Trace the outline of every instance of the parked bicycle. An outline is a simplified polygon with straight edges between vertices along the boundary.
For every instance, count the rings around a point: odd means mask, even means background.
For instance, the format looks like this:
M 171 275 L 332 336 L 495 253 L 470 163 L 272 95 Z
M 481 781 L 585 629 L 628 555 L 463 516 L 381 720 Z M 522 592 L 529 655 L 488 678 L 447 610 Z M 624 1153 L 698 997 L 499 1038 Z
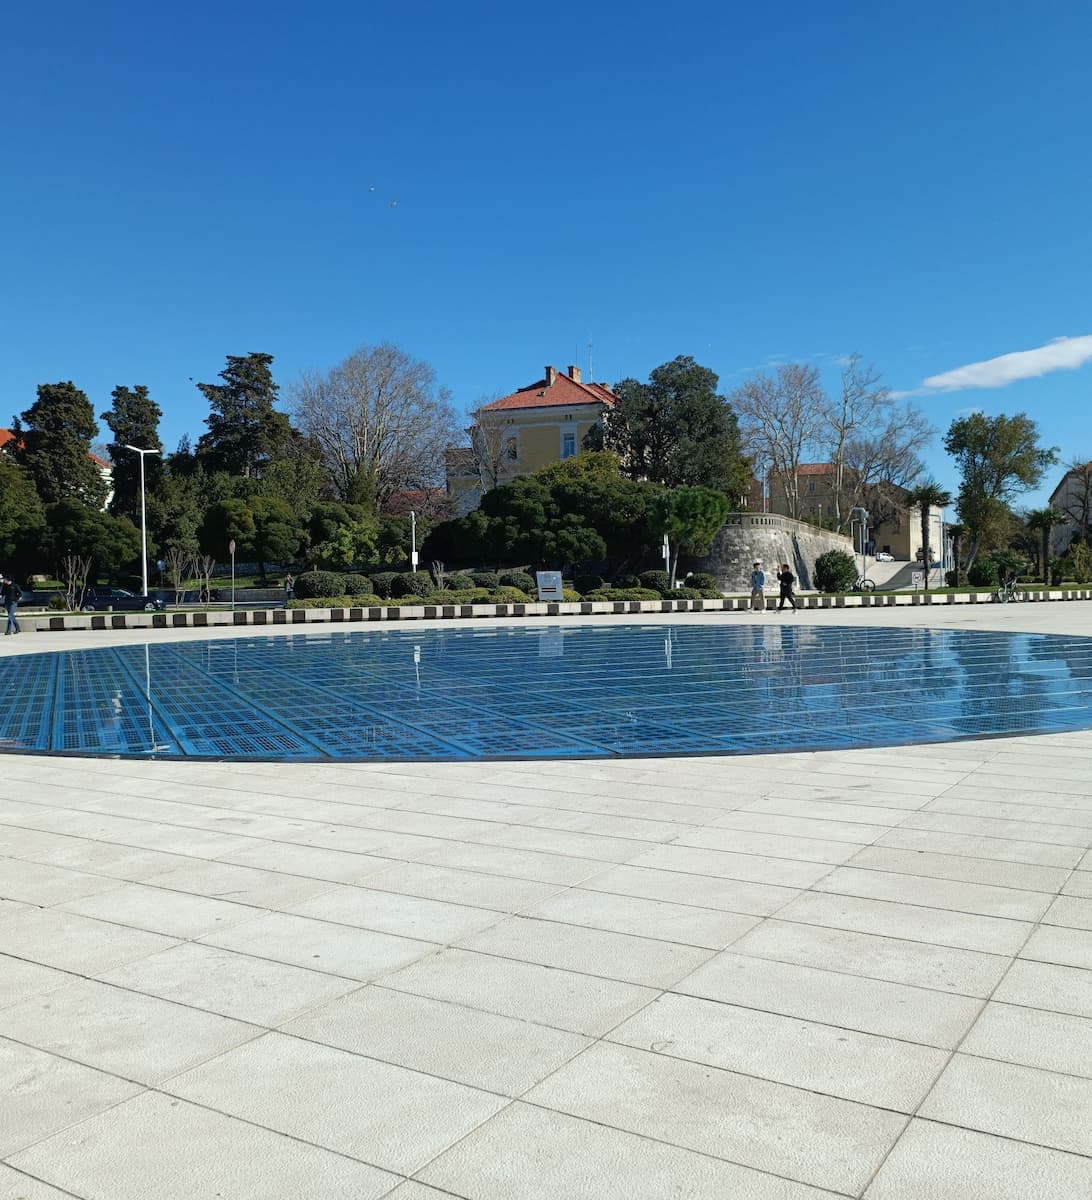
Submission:
M 875 581 L 865 576 L 857 577 L 852 589 L 857 592 L 874 592 L 876 586 Z
M 1015 577 L 1010 577 L 1002 581 L 997 590 L 993 592 L 992 597 L 993 602 L 1005 603 L 1010 602 L 1020 602 L 1028 600 L 1028 593 L 1017 585 Z

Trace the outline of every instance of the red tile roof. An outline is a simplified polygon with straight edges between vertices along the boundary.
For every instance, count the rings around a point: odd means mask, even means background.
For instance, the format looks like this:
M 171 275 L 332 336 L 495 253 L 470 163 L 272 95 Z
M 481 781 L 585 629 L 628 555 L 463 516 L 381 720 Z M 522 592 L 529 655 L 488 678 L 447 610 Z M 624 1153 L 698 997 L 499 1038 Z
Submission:
M 482 407 L 482 411 L 488 412 L 504 410 L 555 407 L 569 407 L 580 405 L 613 406 L 617 400 L 611 389 L 602 384 L 578 382 L 562 372 L 554 372 L 552 380 L 548 377 L 554 369 L 548 368 L 548 376 L 513 393 Z

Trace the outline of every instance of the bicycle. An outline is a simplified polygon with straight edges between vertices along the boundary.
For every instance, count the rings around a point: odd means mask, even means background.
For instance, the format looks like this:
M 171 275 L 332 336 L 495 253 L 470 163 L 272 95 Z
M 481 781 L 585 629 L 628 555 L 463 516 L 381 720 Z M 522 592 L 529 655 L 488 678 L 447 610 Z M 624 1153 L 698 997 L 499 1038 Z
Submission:
M 1002 581 L 996 591 L 992 595 L 992 601 L 997 603 L 1022 602 L 1028 600 L 1028 593 L 1023 589 L 1017 587 L 1015 578 L 1009 578 Z
M 874 592 L 876 586 L 875 581 L 865 576 L 861 576 L 856 579 L 852 589 L 856 592 Z

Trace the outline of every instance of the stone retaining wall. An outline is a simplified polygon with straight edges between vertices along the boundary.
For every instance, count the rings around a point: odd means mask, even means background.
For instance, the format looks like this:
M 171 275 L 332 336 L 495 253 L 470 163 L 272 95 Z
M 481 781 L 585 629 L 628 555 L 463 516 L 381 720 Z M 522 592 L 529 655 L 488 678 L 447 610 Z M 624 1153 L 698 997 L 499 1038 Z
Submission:
M 848 537 L 779 515 L 762 513 L 731 513 L 716 535 L 708 556 L 688 561 L 690 569 L 714 574 L 722 591 L 747 590 L 754 560 L 762 562 L 771 583 L 778 564 L 788 562 L 802 590 L 814 587 L 813 575 L 816 558 L 830 550 L 838 550 L 853 555 L 853 545 Z
M 355 607 L 331 609 L 272 609 L 194 612 L 59 614 L 19 617 L 23 630 L 40 632 L 113 629 L 251 627 L 329 623 L 357 623 L 500 617 L 587 616 L 620 614 L 747 611 L 749 603 L 745 597 L 728 597 L 718 600 L 600 601 L 529 603 Z M 844 596 L 812 595 L 797 597 L 799 607 L 813 609 L 969 604 L 991 603 L 991 592 L 963 593 L 879 593 Z M 1092 588 L 1030 592 L 1029 602 L 1092 600 Z M 768 606 L 776 605 L 776 597 L 767 596 Z

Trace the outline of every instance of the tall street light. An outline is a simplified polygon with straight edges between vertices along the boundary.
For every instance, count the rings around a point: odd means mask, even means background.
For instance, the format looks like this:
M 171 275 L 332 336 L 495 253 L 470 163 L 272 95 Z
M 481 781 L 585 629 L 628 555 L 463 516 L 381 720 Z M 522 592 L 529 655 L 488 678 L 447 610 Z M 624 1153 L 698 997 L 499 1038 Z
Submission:
M 148 597 L 148 573 L 147 568 L 148 560 L 146 526 L 145 473 L 145 455 L 158 455 L 160 451 L 153 449 L 142 449 L 125 443 L 125 448 L 140 455 L 141 528 L 142 548 L 142 595 Z

